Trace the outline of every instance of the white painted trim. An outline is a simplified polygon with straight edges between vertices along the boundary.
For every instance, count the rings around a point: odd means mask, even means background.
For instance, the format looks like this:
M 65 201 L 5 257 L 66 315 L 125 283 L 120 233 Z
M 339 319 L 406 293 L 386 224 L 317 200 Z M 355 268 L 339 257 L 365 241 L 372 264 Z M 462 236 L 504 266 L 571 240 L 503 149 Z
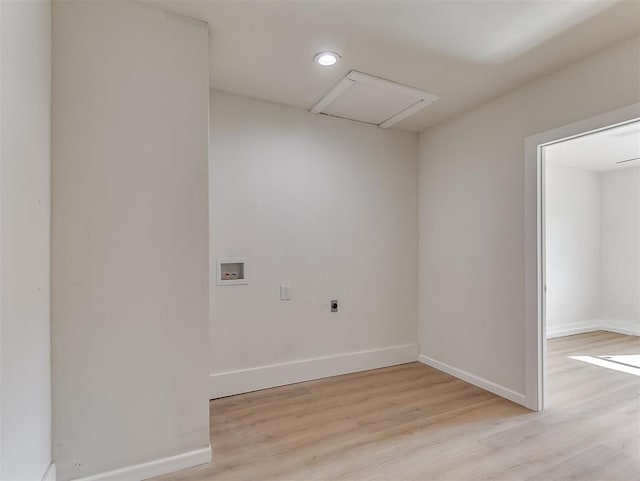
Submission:
M 640 327 L 634 329 L 634 328 L 628 325 L 626 326 L 623 324 L 610 321 L 603 321 L 600 325 L 600 330 L 606 331 L 614 333 L 632 336 L 640 336 Z
M 550 339 L 567 336 L 598 331 L 605 331 L 620 334 L 634 336 L 640 336 L 640 327 L 633 329 L 633 322 L 611 321 L 593 321 L 589 323 L 581 323 L 571 324 L 564 326 L 560 329 L 548 330 L 546 334 L 546 339 Z
M 350 78 L 345 77 L 337 84 L 312 108 L 310 112 L 316 114 L 321 112 L 347 90 L 351 87 L 354 81 L 349 79 Z
M 316 379 L 391 366 L 411 362 L 418 361 L 418 344 L 407 344 L 384 348 L 343 354 L 264 366 L 241 370 L 210 374 L 210 398 L 217 398 Z
M 56 481 L 56 470 L 55 463 L 51 463 L 46 470 L 42 478 L 42 481 Z
M 524 142 L 524 183 L 525 280 L 525 382 L 526 406 L 540 412 L 544 406 L 544 352 L 545 348 L 544 303 L 543 287 L 544 275 L 543 269 L 544 263 L 542 220 L 542 196 L 543 188 L 541 152 L 542 146 L 582 135 L 640 118 L 640 102 L 632 105 L 540 133 L 526 138 Z
M 424 364 L 446 373 L 483 389 L 492 393 L 521 405 L 526 406 L 526 396 L 503 386 L 495 383 L 437 360 L 422 354 L 419 357 L 419 361 Z
M 550 339 L 555 338 L 573 335 L 591 332 L 602 330 L 602 327 L 599 321 L 591 321 L 592 322 L 566 324 L 555 329 L 550 329 L 546 331 L 546 339 Z
M 388 128 L 394 125 L 404 119 L 412 115 L 418 111 L 428 106 L 429 102 L 424 100 L 420 100 L 412 105 L 408 107 L 404 110 L 394 115 L 380 124 L 379 127 L 384 128 Z
M 416 100 L 422 100 L 429 104 L 434 102 L 440 98 L 440 96 L 427 91 L 388 80 L 368 74 L 353 70 L 345 77 L 353 81 L 383 88 L 390 88 L 395 90 L 412 96 L 416 98 Z
M 309 112 L 316 114 L 321 113 L 338 98 L 356 83 L 361 83 L 385 89 L 391 89 L 397 92 L 402 92 L 415 98 L 415 102 L 408 107 L 380 123 L 378 126 L 382 128 L 388 128 L 400 121 L 434 102 L 440 98 L 438 95 L 422 90 L 356 71 L 352 70 L 319 101 Z
M 203 464 L 211 462 L 211 445 L 207 447 L 180 454 L 110 471 L 81 478 L 77 478 L 73 481 L 139 481 Z

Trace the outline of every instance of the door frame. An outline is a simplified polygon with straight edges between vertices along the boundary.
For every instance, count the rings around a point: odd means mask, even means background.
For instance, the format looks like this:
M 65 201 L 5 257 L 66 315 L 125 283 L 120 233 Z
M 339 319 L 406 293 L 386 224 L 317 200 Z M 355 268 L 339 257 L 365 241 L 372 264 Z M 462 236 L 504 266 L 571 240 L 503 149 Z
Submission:
M 525 181 L 524 189 L 525 273 L 524 285 L 525 289 L 525 406 L 535 411 L 542 411 L 544 407 L 544 388 L 546 344 L 546 318 L 545 313 L 546 297 L 544 288 L 546 283 L 545 265 L 544 168 L 543 147 L 562 141 L 632 122 L 640 120 L 640 102 L 632 105 L 540 133 L 526 138 L 524 142 L 525 155 L 524 159 Z

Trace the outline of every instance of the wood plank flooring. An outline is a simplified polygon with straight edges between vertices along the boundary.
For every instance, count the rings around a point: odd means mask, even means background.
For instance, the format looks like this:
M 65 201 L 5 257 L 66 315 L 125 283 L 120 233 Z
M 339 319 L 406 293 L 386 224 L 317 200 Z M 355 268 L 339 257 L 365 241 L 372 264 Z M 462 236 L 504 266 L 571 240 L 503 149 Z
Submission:
M 253 481 L 387 480 L 444 481 L 511 480 L 546 481 L 565 480 L 640 481 L 640 377 L 567 358 L 571 355 L 591 355 L 640 354 L 640 338 L 599 332 L 548 340 L 547 373 L 547 409 L 541 413 L 536 413 L 419 363 L 414 363 L 287 386 L 210 401 L 211 441 L 214 452 L 214 463 L 161 477 L 156 481 Z

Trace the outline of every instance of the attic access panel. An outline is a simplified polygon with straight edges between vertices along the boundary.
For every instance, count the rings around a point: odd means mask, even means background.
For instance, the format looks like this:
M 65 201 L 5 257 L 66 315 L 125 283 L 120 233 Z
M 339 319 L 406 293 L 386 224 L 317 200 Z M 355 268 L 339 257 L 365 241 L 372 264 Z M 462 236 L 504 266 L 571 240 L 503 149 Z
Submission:
M 437 95 L 421 90 L 352 70 L 311 109 L 311 113 L 320 113 L 333 116 L 372 124 L 383 128 L 387 128 L 404 119 L 439 99 Z

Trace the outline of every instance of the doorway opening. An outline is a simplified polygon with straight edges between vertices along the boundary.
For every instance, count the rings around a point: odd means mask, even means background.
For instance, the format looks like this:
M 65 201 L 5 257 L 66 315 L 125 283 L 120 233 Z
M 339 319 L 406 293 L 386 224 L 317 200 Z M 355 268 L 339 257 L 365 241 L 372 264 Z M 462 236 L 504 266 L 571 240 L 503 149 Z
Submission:
M 638 382 L 633 376 L 640 376 L 640 276 L 640 121 L 633 121 L 542 146 L 543 200 L 543 300 L 547 353 L 545 364 L 546 405 L 550 407 L 596 399 L 599 393 L 618 390 Z
M 526 398 L 528 408 L 539 411 L 568 395 L 560 384 L 568 379 L 566 373 L 597 369 L 596 378 L 605 371 L 628 374 L 640 369 L 640 293 L 640 168 L 640 103 L 631 106 L 535 135 L 525 140 L 525 278 Z M 546 389 L 553 388 L 555 393 L 563 393 L 553 398 Z M 587 395 L 578 389 L 576 395 Z

